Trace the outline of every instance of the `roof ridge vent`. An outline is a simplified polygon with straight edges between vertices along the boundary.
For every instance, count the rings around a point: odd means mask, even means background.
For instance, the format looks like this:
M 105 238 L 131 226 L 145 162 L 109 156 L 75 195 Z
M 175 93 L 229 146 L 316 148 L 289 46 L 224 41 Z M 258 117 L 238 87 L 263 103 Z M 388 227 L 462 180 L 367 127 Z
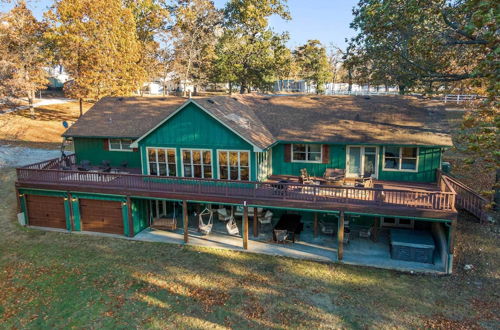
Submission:
M 215 100 L 211 99 L 208 99 L 207 102 L 212 104 L 216 104 Z

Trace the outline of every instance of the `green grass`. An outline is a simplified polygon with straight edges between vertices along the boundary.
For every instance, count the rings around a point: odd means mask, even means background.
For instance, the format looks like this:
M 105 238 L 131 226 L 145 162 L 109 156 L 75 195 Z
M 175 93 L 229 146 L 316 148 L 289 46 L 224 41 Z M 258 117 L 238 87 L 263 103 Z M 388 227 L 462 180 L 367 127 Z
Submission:
M 11 169 L 0 170 L 0 229 L 0 328 L 131 328 L 249 328 L 408 328 L 425 327 L 458 328 L 480 327 L 499 328 L 498 259 L 498 234 L 493 233 L 492 228 L 461 220 L 457 240 L 456 274 L 443 277 L 414 275 L 376 269 L 335 264 L 327 264 L 221 250 L 51 232 L 45 232 L 20 227 L 16 222 L 14 183 L 15 172 Z M 474 264 L 474 270 L 463 271 L 464 264 Z

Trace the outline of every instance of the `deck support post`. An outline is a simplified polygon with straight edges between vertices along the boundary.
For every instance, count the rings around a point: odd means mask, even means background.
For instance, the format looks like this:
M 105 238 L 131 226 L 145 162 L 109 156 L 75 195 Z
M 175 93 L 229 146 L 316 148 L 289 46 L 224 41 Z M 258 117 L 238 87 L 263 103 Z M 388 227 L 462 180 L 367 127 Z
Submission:
M 337 242 L 338 246 L 337 247 L 338 261 L 341 261 L 343 258 L 343 251 L 344 231 L 344 211 L 340 211 L 339 219 L 338 223 Z
M 376 217 L 374 223 L 372 235 L 372 241 L 377 242 L 378 240 L 378 236 L 380 224 L 380 217 Z
M 258 211 L 256 207 L 254 207 L 253 210 L 253 235 L 254 237 L 258 237 L 259 233 L 258 222 Z
M 248 207 L 245 205 L 243 209 L 243 232 L 243 249 L 248 249 L 248 228 L 249 230 L 248 221 Z
M 314 212 L 314 236 L 315 238 L 318 237 L 318 213 L 316 212 Z
M 183 217 L 183 229 L 184 243 L 188 243 L 188 212 L 186 199 L 182 201 Z
M 456 228 L 457 222 L 457 218 L 456 214 L 453 218 L 449 228 L 449 254 L 453 254 L 454 253 L 455 237 Z
M 132 207 L 130 195 L 126 197 L 127 204 L 128 222 L 129 231 L 128 235 L 129 237 L 133 237 L 134 235 L 134 231 L 132 213 Z

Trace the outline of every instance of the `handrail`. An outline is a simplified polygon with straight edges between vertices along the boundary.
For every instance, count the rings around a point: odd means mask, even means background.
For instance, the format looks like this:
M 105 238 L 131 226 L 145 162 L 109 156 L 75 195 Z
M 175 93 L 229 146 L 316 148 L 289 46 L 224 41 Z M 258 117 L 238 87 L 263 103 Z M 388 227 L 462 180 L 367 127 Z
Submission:
M 487 217 L 487 213 L 485 208 L 489 201 L 471 188 L 454 178 L 444 173 L 440 170 L 437 170 L 437 175 L 438 181 L 443 191 L 443 183 L 447 187 L 452 191 L 456 193 L 455 203 L 455 207 L 466 210 L 475 216 L 479 219 L 481 223 L 485 221 Z
M 45 169 L 17 168 L 18 182 L 25 183 L 37 183 L 87 186 L 101 188 L 111 188 L 173 193 L 181 193 L 197 195 L 218 197 L 229 196 L 241 198 L 270 200 L 282 200 L 321 203 L 347 203 L 382 206 L 415 208 L 448 211 L 454 211 L 454 192 L 426 191 L 355 187 L 323 186 L 294 183 L 243 181 L 179 177 L 167 177 L 148 175 L 65 170 Z

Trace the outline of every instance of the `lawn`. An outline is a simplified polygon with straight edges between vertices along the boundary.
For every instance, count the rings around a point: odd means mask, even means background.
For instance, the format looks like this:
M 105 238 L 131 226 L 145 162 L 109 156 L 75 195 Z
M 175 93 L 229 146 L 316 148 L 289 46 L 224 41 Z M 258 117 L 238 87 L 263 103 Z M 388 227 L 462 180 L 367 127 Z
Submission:
M 76 100 L 68 103 L 48 105 L 35 108 L 36 118 L 31 118 L 29 110 L 22 110 L 6 114 L 0 115 L 0 143 L 7 144 L 40 148 L 58 148 L 61 143 L 61 135 L 65 130 L 62 124 L 63 120 L 69 123 L 75 122 L 79 116 L 79 104 Z M 84 102 L 83 106 L 84 112 L 90 108 L 92 104 Z
M 171 328 L 286 328 L 412 328 L 419 327 L 458 328 L 500 327 L 498 231 L 492 225 L 482 226 L 460 218 L 454 275 L 441 277 L 407 274 L 384 270 L 335 264 L 328 264 L 222 250 L 133 241 L 84 235 L 47 232 L 23 228 L 16 224 L 16 203 L 13 184 L 15 173 L 13 169 L 0 169 L 1 190 L 0 223 L 3 233 L 0 240 L 0 323 L 7 328 L 61 328 L 65 327 L 116 328 L 134 327 Z M 472 270 L 464 270 L 464 264 L 473 264 Z

